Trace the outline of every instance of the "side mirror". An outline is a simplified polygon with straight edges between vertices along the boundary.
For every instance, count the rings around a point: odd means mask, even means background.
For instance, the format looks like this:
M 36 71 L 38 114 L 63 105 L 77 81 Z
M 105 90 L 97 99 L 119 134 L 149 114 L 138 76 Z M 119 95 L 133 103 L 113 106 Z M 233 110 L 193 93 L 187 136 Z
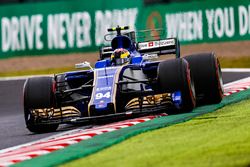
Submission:
M 84 68 L 90 68 L 92 71 L 93 69 L 90 64 L 90 63 L 86 61 L 81 63 L 75 64 L 75 68 L 77 69 Z

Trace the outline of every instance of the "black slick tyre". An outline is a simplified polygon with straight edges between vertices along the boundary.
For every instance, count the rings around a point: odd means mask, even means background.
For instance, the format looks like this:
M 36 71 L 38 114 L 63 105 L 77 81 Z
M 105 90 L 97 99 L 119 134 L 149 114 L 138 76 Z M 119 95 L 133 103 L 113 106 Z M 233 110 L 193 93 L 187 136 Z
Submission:
M 185 58 L 188 62 L 190 65 L 191 73 L 193 77 L 194 81 L 195 88 L 196 94 L 197 102 L 199 105 L 204 104 L 213 104 L 220 103 L 223 97 L 223 84 L 221 70 L 219 61 L 216 57 L 214 53 L 200 53 L 202 54 L 198 54 L 187 56 Z
M 34 116 L 31 112 L 34 109 L 52 108 L 54 106 L 55 100 L 53 92 L 53 78 L 51 77 L 38 77 L 36 78 L 31 78 L 27 79 L 25 83 L 23 92 L 24 94 L 24 116 L 27 129 L 32 132 L 39 133 L 49 132 L 54 131 L 58 128 L 59 124 L 36 124 L 36 120 Z
M 193 82 L 190 73 L 189 65 L 187 61 L 183 59 L 179 58 L 176 59 L 163 61 L 164 62 L 159 63 L 158 70 L 158 83 L 160 88 L 159 88 L 162 93 L 172 93 L 176 91 L 181 91 L 182 104 L 181 104 L 180 108 L 173 112 L 169 112 L 175 114 L 179 112 L 188 112 L 192 111 L 196 104 L 195 93 Z

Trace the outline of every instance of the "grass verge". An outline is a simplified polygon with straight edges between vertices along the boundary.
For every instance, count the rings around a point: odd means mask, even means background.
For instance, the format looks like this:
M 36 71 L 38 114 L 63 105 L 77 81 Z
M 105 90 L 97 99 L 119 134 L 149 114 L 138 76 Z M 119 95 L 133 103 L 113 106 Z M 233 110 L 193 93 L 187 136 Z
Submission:
M 222 68 L 250 68 L 250 56 L 246 56 L 242 57 L 219 57 L 220 63 Z
M 53 74 L 62 73 L 64 72 L 76 70 L 75 68 L 71 67 L 62 67 L 60 68 L 50 68 L 46 69 L 32 70 L 16 71 L 4 72 L 0 72 L 0 77 L 8 77 L 17 76 L 34 75 Z
M 111 147 L 82 159 L 63 165 L 63 167 L 86 166 L 123 166 L 127 167 L 134 166 L 249 166 L 250 162 L 250 110 L 250 100 L 246 100 L 232 105 L 227 106 L 215 112 L 198 117 L 195 118 L 190 121 L 139 135 L 129 139 L 115 146 Z

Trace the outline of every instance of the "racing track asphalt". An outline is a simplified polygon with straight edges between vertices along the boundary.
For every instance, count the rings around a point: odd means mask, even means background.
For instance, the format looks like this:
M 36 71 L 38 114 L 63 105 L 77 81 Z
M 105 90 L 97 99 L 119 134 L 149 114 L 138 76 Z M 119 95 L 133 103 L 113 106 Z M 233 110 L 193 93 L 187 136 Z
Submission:
M 23 116 L 22 97 L 22 90 L 25 79 L 20 79 L 18 80 L 1 80 L 0 83 L 0 150 L 6 148 L 26 143 L 30 142 L 51 136 L 69 130 L 75 129 L 76 127 L 68 126 L 61 128 L 56 132 L 43 134 L 32 134 L 26 129 L 24 120 Z M 224 84 L 250 76 L 250 72 L 224 72 L 222 73 Z M 85 126 L 80 128 L 86 128 Z

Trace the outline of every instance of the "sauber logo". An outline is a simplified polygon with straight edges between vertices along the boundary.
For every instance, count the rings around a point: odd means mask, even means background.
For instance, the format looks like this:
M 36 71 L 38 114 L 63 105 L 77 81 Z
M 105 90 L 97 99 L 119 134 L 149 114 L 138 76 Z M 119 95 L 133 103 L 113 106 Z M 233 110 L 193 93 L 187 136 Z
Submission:
M 154 41 L 155 48 L 156 47 L 160 47 L 165 46 L 175 45 L 175 43 L 174 39 L 169 39 L 171 40 L 166 40 Z
M 148 49 L 160 47 L 175 45 L 175 40 L 173 39 L 165 39 L 167 40 L 162 40 L 154 41 L 139 43 L 138 47 L 140 48 L 138 49 Z
M 150 47 L 154 46 L 154 42 L 149 42 L 148 45 Z

